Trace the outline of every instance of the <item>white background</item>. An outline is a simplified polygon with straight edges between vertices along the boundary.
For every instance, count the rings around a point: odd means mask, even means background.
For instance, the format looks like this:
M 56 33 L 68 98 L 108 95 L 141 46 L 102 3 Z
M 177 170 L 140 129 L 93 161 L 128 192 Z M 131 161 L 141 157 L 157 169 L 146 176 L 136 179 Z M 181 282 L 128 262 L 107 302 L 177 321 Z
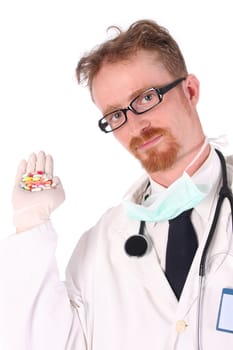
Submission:
M 201 83 L 201 96 L 198 109 L 207 136 L 216 136 L 227 133 L 230 145 L 225 152 L 230 153 L 232 149 L 233 90 L 232 86 L 233 74 L 233 27 L 231 1 L 199 0 L 192 1 L 186 0 L 109 1 L 53 0 L 5 0 L 0 3 L 0 112 L 1 119 L 0 134 L 0 207 L 1 239 L 13 233 L 11 199 L 11 194 L 17 165 L 21 158 L 27 158 L 32 151 L 38 152 L 41 148 L 55 157 L 55 173 L 60 176 L 66 191 L 66 202 L 53 214 L 52 218 L 59 235 L 57 255 L 62 274 L 73 248 L 81 234 L 98 220 L 101 214 L 110 206 L 117 204 L 129 186 L 141 173 L 140 165 L 113 139 L 112 135 L 106 135 L 98 130 L 97 121 L 100 116 L 99 111 L 92 103 L 87 89 L 78 86 L 75 77 L 75 67 L 82 54 L 107 38 L 106 28 L 114 23 L 125 28 L 136 20 L 144 18 L 153 19 L 168 28 L 181 47 L 190 73 L 196 74 Z

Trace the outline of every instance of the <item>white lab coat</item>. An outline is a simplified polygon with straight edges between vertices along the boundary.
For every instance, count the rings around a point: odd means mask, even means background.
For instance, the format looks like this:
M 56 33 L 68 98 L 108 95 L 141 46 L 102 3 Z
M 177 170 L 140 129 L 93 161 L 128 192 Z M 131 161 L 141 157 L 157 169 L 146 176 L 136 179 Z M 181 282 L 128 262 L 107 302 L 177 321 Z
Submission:
M 67 271 L 66 285 L 60 282 L 55 259 L 56 235 L 50 222 L 22 234 L 12 236 L 0 243 L 0 342 L 3 350 L 176 350 L 197 350 L 197 306 L 199 290 L 199 278 L 198 274 L 200 259 L 209 228 L 208 227 L 196 254 L 181 297 L 178 303 L 161 268 L 154 250 L 142 258 L 128 257 L 124 251 L 124 243 L 129 236 L 138 232 L 138 222 L 128 219 L 121 205 L 109 210 L 94 227 L 82 236 L 71 258 Z M 207 277 L 205 281 L 201 323 L 202 332 L 201 337 L 202 350 L 233 350 L 233 334 L 216 330 L 216 325 L 222 288 L 233 288 L 233 249 L 230 207 L 225 200 L 207 260 Z

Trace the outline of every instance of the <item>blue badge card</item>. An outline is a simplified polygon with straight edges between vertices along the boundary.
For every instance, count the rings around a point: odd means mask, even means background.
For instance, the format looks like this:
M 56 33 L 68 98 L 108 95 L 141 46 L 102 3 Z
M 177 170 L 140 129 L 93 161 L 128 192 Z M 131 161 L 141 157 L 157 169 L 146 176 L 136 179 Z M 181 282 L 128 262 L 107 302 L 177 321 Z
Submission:
M 222 295 L 221 297 L 219 309 L 217 322 L 216 329 L 220 331 L 228 332 L 233 333 L 233 289 L 224 288 L 222 291 Z

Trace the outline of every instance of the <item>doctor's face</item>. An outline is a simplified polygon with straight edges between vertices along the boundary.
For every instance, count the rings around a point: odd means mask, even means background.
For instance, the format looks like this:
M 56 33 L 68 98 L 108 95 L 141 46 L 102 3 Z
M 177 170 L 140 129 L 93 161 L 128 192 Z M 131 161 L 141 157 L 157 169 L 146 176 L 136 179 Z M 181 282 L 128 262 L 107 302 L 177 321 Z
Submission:
M 141 163 L 148 173 L 154 173 L 168 169 L 173 166 L 176 161 L 186 156 L 200 140 L 200 137 L 203 136 L 196 110 L 196 104 L 198 100 L 198 80 L 193 76 L 189 75 L 170 90 L 164 94 L 162 102 L 149 110 L 142 114 L 136 114 L 130 110 L 126 110 L 127 120 L 121 127 L 113 131 L 114 135 L 122 145 L 134 155 Z M 122 109 L 127 108 L 136 97 L 142 94 L 142 99 L 139 97 L 139 109 L 144 104 L 148 104 L 154 96 L 150 94 L 151 88 L 162 88 L 176 80 L 164 67 L 160 62 L 156 61 L 155 57 L 145 51 L 141 51 L 134 56 L 129 60 L 121 62 L 104 64 L 94 78 L 92 86 L 92 94 L 94 102 L 101 111 L 103 115 Z M 113 116 L 116 121 L 120 114 L 114 112 Z M 143 93 L 149 89 L 149 93 Z

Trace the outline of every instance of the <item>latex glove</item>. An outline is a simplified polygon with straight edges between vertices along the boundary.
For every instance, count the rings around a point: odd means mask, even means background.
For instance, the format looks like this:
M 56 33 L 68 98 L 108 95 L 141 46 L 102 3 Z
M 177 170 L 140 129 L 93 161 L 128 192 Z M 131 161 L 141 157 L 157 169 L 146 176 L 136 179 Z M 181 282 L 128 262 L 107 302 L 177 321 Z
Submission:
M 37 225 L 44 223 L 49 220 L 51 213 L 65 200 L 65 194 L 61 183 L 59 177 L 53 177 L 53 182 L 56 183 L 56 187 L 50 189 L 37 192 L 31 192 L 20 188 L 21 179 L 23 174 L 36 171 L 42 171 L 53 176 L 53 160 L 51 156 L 46 154 L 42 151 L 37 154 L 33 153 L 29 156 L 28 163 L 26 160 L 22 160 L 19 164 L 17 171 L 14 189 L 12 197 L 13 211 L 13 222 L 16 228 L 16 232 L 20 232 L 28 230 Z

